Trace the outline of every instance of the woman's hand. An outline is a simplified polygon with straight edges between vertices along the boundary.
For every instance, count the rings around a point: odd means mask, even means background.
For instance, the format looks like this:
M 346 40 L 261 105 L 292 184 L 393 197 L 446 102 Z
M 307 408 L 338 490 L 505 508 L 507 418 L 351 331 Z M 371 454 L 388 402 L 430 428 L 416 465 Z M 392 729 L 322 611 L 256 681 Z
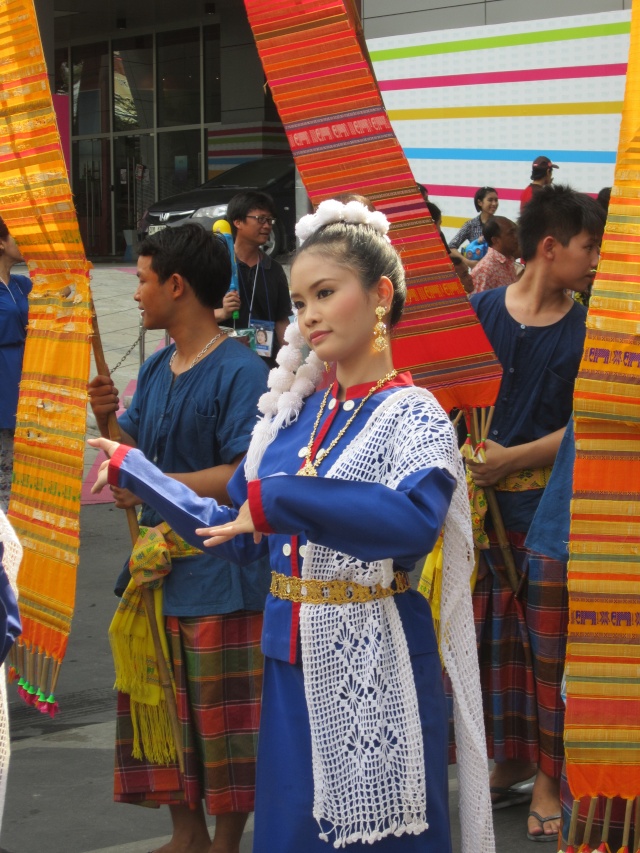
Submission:
M 255 526 L 250 512 L 248 500 L 240 508 L 238 515 L 234 521 L 230 523 L 216 527 L 196 529 L 195 533 L 200 536 L 209 538 L 205 539 L 203 544 L 207 547 L 213 547 L 228 541 L 238 535 L 248 533 L 253 533 L 254 543 L 258 544 L 262 538 L 262 534 L 256 531 Z
M 514 471 L 511 448 L 506 448 L 491 440 L 486 440 L 485 445 L 486 462 L 479 462 L 466 459 L 466 463 L 470 470 L 475 484 L 480 487 L 493 486 L 507 475 Z
M 121 444 L 102 437 L 88 440 L 89 445 L 103 451 L 110 459 Z M 105 460 L 100 467 L 96 481 L 91 490 L 92 493 L 98 493 L 108 484 L 108 471 L 109 461 Z
M 91 489 L 91 493 L 94 494 L 100 493 L 104 487 L 108 484 L 108 472 L 109 460 L 105 460 L 100 466 L 96 480 Z

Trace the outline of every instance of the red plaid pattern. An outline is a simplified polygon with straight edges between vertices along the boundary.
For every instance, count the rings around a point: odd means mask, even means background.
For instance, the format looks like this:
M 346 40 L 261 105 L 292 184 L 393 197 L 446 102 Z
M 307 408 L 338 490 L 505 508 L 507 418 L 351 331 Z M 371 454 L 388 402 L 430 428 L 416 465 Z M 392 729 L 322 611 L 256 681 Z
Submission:
M 166 632 L 172 654 L 177 693 L 178 716 L 182 727 L 185 767 L 185 776 L 181 778 L 177 764 L 163 767 L 132 759 L 132 730 L 128 696 L 118 693 L 114 801 L 150 805 L 195 804 L 203 800 L 208 813 L 251 812 L 254 808 L 256 755 L 262 684 L 263 658 L 260 646 L 263 613 L 241 612 L 215 616 L 191 618 L 166 617 Z

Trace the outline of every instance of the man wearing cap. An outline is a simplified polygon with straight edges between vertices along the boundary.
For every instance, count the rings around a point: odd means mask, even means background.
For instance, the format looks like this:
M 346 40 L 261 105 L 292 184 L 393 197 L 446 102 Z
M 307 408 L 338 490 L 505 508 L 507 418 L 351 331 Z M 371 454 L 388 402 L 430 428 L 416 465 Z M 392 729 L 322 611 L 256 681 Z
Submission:
M 541 155 L 536 158 L 532 164 L 531 181 L 529 185 L 522 193 L 520 203 L 520 211 L 531 199 L 533 194 L 541 188 L 552 183 L 553 179 L 553 170 L 560 167 L 556 164 L 552 163 L 548 157 Z

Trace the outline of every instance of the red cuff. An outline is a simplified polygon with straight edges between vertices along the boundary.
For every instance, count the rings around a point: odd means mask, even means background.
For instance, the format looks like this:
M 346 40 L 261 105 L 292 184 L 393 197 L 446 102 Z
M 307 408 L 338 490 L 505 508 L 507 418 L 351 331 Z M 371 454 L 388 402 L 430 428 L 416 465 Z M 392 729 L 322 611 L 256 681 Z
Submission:
M 250 512 L 257 532 L 269 534 L 275 532 L 271 527 L 267 521 L 263 506 L 261 494 L 261 480 L 257 479 L 248 482 L 248 499 Z
M 108 469 L 108 483 L 110 486 L 119 487 L 119 471 L 121 464 L 131 447 L 121 444 L 110 459 L 110 463 Z

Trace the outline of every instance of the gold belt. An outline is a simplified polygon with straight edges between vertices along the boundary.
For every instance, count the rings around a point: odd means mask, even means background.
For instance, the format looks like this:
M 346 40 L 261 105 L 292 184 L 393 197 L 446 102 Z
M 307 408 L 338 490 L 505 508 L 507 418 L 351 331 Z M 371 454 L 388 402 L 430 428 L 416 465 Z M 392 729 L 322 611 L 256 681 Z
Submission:
M 552 465 L 535 469 L 525 469 L 508 475 L 494 485 L 494 490 L 502 492 L 521 492 L 529 490 L 545 488 L 549 480 L 552 470 Z
M 369 586 L 343 580 L 322 581 L 314 579 L 305 579 L 272 572 L 270 591 L 274 597 L 299 603 L 314 604 L 332 604 L 361 603 L 387 597 L 410 589 L 410 582 L 406 572 L 398 572 L 394 574 L 395 588 L 383 587 L 379 584 Z

